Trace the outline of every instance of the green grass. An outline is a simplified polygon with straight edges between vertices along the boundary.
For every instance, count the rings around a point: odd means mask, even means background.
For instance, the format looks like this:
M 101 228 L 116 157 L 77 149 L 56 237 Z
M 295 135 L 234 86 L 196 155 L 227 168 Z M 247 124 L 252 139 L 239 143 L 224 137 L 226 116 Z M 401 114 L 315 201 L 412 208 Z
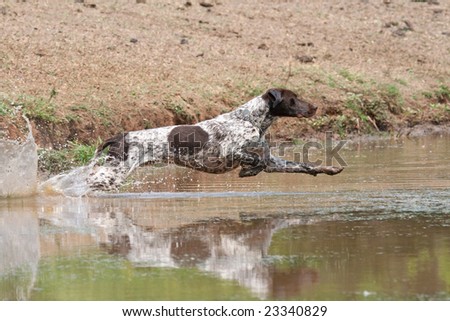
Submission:
M 5 101 L 0 101 L 0 116 L 9 116 L 13 114 L 13 111 L 11 107 L 11 104 Z
M 38 149 L 38 167 L 40 171 L 47 172 L 51 174 L 59 173 L 74 167 L 74 164 L 70 158 L 69 154 L 67 149 L 60 150 L 46 149 Z
M 324 116 L 317 116 L 307 119 L 307 122 L 313 129 L 318 130 L 329 129 L 329 127 L 331 116 L 327 115 L 322 115 Z
M 448 104 L 441 103 L 437 103 L 435 104 L 430 104 L 430 109 L 432 110 L 432 114 L 430 115 L 430 119 L 432 123 L 439 124 L 450 120 L 450 105 Z
M 430 91 L 426 91 L 422 92 L 422 94 L 425 98 L 438 101 L 440 103 L 449 103 L 450 101 L 450 90 L 449 86 L 441 84 L 437 89 Z
M 331 88 L 337 88 L 338 86 L 337 82 L 333 76 L 332 75 L 328 75 L 327 81 L 327 85 Z
M 377 131 L 385 131 L 392 127 L 388 115 L 389 107 L 389 103 L 381 97 L 376 95 L 365 95 L 361 93 L 358 94 L 349 92 L 345 105 L 347 109 L 353 111 L 354 117 L 360 119 L 362 128 L 365 131 L 371 132 L 373 128 Z M 344 124 L 352 125 L 352 122 L 347 121 Z
M 434 95 L 438 102 L 442 103 L 446 102 L 449 103 L 450 101 L 450 88 L 447 86 L 442 84 L 434 91 Z
M 345 102 L 345 104 L 346 108 L 350 109 L 355 112 L 360 119 L 364 122 L 367 122 L 368 118 L 368 116 L 363 109 L 365 109 L 363 98 L 363 94 L 349 93 L 348 92 L 348 96 Z
M 364 84 L 365 82 L 363 78 L 359 75 L 355 73 L 353 73 L 346 69 L 342 69 L 338 71 L 338 73 L 339 75 L 347 80 L 347 81 L 351 82 L 355 82 L 360 84 Z
M 384 89 L 387 96 L 393 99 L 397 99 L 396 100 L 401 98 L 401 94 L 399 88 L 394 84 L 387 84 L 383 86 L 383 90 Z
M 112 122 L 111 119 L 111 115 L 112 113 L 110 108 L 102 101 L 100 104 L 99 108 L 96 108 L 88 109 L 93 116 L 100 121 L 103 126 L 107 127 L 111 126 Z M 82 105 L 78 107 L 80 108 L 84 108 L 86 107 Z
M 339 71 L 339 75 L 344 78 L 351 82 L 355 80 L 356 78 L 351 72 L 346 69 L 343 69 Z
M 313 129 L 321 131 L 326 130 L 330 130 L 334 131 L 342 138 L 351 133 L 368 134 L 386 132 L 394 128 L 394 123 L 397 119 L 393 116 L 401 113 L 404 100 L 400 90 L 396 84 L 380 84 L 370 80 L 365 80 L 360 76 L 352 73 L 345 69 L 338 71 L 338 76 L 334 77 L 330 75 L 326 75 L 324 85 L 334 89 L 336 96 L 341 97 L 341 104 L 330 106 L 329 111 L 324 115 L 311 118 L 307 122 Z
M 354 117 L 351 117 L 347 115 L 340 115 L 336 117 L 334 125 L 334 129 L 337 131 L 338 135 L 342 138 L 344 138 L 348 132 L 352 131 L 353 130 L 351 129 L 356 127 L 356 122 Z
M 98 144 L 94 144 L 90 145 L 77 142 L 69 142 L 68 147 L 60 149 L 42 149 L 38 150 L 38 161 L 39 169 L 42 171 L 48 172 L 52 174 L 61 172 L 72 168 L 78 166 L 86 165 L 91 160 L 95 153 Z
M 56 106 L 52 103 L 51 99 L 47 99 L 40 97 L 38 97 L 23 95 L 19 97 L 16 105 L 22 105 L 22 110 L 24 115 L 33 120 L 41 121 L 51 123 L 55 123 L 59 121 L 59 120 L 56 114 Z
M 175 122 L 178 124 L 188 124 L 193 122 L 194 118 L 190 113 L 185 110 L 185 103 L 183 102 L 171 102 L 167 104 L 166 109 L 167 109 L 172 112 L 176 119 Z
M 254 86 L 256 87 L 251 87 L 247 88 L 246 93 L 249 97 L 255 97 L 260 95 L 264 93 L 265 90 L 266 89 L 260 86 Z
M 396 82 L 401 85 L 403 86 L 407 86 L 408 84 L 406 80 L 402 79 L 395 79 L 395 83 Z
M 69 145 L 70 151 L 72 155 L 72 157 L 76 164 L 84 165 L 88 163 L 93 157 L 95 153 L 97 146 L 95 145 L 89 145 L 81 144 L 77 142 L 70 142 Z
M 88 111 L 88 107 L 84 105 L 74 105 L 69 107 L 69 109 L 72 111 Z

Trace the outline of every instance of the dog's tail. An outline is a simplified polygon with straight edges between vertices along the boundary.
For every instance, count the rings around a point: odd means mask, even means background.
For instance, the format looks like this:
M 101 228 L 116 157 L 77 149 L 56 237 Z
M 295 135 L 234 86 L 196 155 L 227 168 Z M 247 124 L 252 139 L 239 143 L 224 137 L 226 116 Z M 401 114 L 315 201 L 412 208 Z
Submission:
M 127 132 L 121 133 L 113 137 L 106 140 L 99 148 L 96 153 L 96 158 L 105 153 L 105 150 L 107 150 L 106 155 L 118 159 L 122 161 L 127 159 L 128 155 L 128 144 L 125 139 L 127 134 Z

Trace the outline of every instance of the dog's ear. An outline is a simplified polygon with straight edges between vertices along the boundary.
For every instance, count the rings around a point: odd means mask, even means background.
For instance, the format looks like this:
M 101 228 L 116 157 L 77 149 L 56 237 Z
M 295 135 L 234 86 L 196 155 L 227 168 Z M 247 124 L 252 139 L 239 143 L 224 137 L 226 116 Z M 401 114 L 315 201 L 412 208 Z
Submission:
M 280 90 L 276 89 L 269 89 L 267 93 L 270 103 L 269 104 L 270 108 L 273 108 L 280 104 L 283 100 L 282 94 Z

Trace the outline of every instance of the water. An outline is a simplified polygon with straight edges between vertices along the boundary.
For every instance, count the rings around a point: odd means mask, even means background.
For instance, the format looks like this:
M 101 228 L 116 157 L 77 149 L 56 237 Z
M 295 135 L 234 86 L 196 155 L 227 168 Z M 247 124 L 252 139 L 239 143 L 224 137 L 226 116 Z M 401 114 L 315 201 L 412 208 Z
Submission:
M 45 192 L 28 198 L 0 199 L 0 298 L 10 300 L 266 300 L 450 300 L 450 138 L 395 141 L 381 141 L 355 146 L 342 154 L 349 165 L 341 175 L 312 177 L 292 174 L 261 174 L 253 178 L 239 179 L 236 173 L 212 175 L 177 167 L 147 168 L 139 170 L 120 193 L 81 197 L 65 197 Z
M 36 192 L 37 184 L 37 164 L 38 160 L 37 153 L 37 147 L 31 132 L 31 125 L 25 117 L 28 127 L 29 134 L 24 142 L 5 140 L 0 139 L 0 198 L 14 196 L 24 196 L 32 194 Z
M 46 195 L 50 195 L 54 194 L 67 196 L 70 197 L 78 197 L 85 196 L 91 192 L 91 191 L 87 183 L 87 179 L 91 170 L 94 165 L 94 161 L 88 165 L 75 168 L 69 171 L 58 174 L 43 182 L 39 184 L 38 189 L 39 193 Z

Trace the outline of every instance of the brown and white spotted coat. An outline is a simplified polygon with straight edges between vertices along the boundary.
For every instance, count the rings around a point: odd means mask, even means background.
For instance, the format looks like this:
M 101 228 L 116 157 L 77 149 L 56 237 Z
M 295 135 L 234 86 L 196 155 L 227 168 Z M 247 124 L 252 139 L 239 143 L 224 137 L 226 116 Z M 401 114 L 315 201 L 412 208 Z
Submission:
M 248 102 L 231 112 L 220 115 L 216 118 L 200 122 L 194 125 L 182 125 L 135 131 L 120 134 L 106 141 L 100 149 L 99 156 L 103 150 L 108 152 L 103 164 L 94 167 L 88 180 L 89 185 L 94 189 L 108 190 L 115 189 L 122 184 L 125 178 L 136 168 L 144 164 L 160 164 L 172 163 L 210 173 L 223 173 L 241 166 L 240 177 L 253 176 L 262 171 L 269 172 L 279 172 L 304 173 L 314 175 L 321 173 L 332 175 L 339 173 L 343 168 L 330 166 L 316 166 L 306 163 L 298 163 L 285 160 L 272 156 L 264 137 L 267 130 L 278 117 L 312 117 L 316 111 L 316 107 L 300 99 L 290 90 L 274 88 Z

